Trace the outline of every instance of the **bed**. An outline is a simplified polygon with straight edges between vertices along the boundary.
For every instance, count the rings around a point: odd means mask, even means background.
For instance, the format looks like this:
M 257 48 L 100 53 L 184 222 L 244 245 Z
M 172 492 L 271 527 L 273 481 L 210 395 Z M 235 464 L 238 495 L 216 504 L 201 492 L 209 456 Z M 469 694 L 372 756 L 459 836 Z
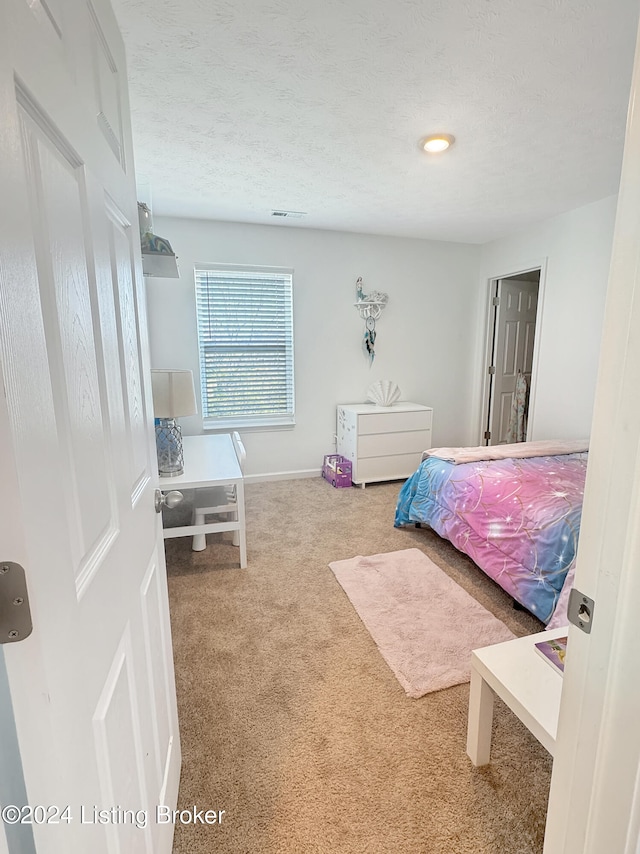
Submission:
M 570 442 L 535 442 L 476 448 L 443 448 L 426 451 L 418 469 L 403 485 L 397 502 L 395 527 L 418 523 L 426 524 L 468 556 L 515 600 L 545 623 L 550 623 L 560 600 L 564 604 L 572 578 L 580 527 L 588 445 L 586 441 Z M 551 623 L 557 626 L 559 614 Z

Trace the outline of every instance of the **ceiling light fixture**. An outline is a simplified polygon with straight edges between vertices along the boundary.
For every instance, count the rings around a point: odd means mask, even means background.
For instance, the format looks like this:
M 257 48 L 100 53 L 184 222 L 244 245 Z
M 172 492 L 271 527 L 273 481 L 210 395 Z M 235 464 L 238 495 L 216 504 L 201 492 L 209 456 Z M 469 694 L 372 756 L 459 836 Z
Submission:
M 424 150 L 429 153 L 440 153 L 448 149 L 453 143 L 455 139 L 451 134 L 435 134 L 424 139 L 421 144 Z

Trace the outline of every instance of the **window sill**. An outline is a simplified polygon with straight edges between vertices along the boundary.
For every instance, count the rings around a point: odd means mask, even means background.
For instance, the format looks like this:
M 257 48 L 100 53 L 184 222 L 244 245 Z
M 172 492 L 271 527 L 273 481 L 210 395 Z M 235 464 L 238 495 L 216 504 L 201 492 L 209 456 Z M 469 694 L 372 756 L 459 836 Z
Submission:
M 203 432 L 229 432 L 234 430 L 245 432 L 287 431 L 296 428 L 295 420 L 277 420 L 240 419 L 210 420 L 203 420 Z

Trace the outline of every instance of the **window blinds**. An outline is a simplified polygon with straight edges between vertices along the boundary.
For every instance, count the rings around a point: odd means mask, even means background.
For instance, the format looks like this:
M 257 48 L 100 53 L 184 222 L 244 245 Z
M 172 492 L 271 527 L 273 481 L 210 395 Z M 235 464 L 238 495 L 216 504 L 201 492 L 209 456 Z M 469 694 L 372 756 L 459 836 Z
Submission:
M 292 311 L 292 271 L 213 269 L 195 269 L 197 318 L 203 413 L 203 419 L 220 424 L 273 424 L 294 423 L 293 336 Z

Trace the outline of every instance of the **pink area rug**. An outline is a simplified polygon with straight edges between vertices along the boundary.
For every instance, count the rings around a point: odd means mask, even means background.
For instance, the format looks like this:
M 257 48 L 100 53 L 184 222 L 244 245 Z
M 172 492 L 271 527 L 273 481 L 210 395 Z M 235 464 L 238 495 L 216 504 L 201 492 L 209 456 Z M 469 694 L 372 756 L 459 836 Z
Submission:
M 333 562 L 329 565 L 390 668 L 394 673 L 408 696 L 418 698 L 426 694 L 469 681 L 471 650 L 512 639 L 515 634 L 468 594 L 418 549 L 413 548 L 394 552 Z

